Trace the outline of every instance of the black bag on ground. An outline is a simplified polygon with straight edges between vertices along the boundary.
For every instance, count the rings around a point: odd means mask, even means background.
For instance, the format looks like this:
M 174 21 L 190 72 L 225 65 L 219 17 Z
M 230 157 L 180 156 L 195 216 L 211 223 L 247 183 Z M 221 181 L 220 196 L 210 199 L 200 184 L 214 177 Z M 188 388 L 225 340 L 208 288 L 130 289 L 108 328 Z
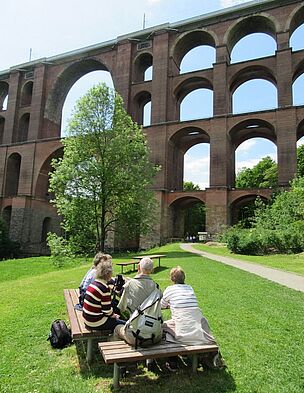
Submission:
M 49 340 L 52 347 L 61 349 L 68 345 L 72 344 L 72 338 L 71 331 L 63 320 L 55 320 L 52 324 L 48 339 Z

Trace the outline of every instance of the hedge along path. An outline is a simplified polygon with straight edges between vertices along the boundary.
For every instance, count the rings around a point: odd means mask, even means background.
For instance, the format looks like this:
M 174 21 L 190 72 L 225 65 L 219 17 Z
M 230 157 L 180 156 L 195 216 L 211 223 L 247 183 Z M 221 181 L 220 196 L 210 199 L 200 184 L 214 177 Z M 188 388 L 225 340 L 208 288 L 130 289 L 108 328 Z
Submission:
M 304 292 L 304 277 L 293 273 L 285 272 L 281 270 L 267 267 L 257 264 L 244 262 L 236 259 L 209 253 L 195 249 L 192 245 L 187 243 L 188 244 L 181 244 L 180 247 L 185 251 L 197 254 L 203 257 L 223 263 L 228 265 L 251 273 L 257 275 L 266 279 L 277 283 L 298 291 Z

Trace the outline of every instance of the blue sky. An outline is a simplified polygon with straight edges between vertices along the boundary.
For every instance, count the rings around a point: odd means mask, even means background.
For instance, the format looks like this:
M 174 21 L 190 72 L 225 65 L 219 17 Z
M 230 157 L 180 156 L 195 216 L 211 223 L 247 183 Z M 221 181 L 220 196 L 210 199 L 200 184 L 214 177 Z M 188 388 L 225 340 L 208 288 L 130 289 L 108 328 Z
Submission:
M 114 0 L 107 2 L 100 0 L 89 0 L 85 2 L 78 0 L 10 0 L 1 4 L 1 25 L 3 34 L 0 62 L 0 71 L 25 62 L 39 58 L 48 57 L 115 38 L 142 29 L 145 14 L 146 28 L 166 22 L 174 22 L 227 7 L 249 2 L 240 0 L 149 0 Z M 276 106 L 276 91 L 264 81 L 258 81 L 254 86 L 244 85 L 234 94 L 234 113 L 257 109 L 265 109 Z M 204 188 L 209 185 L 209 145 L 196 145 L 185 154 L 185 180 L 190 180 Z M 236 153 L 237 167 L 252 167 L 266 154 L 276 159 L 276 146 L 269 142 L 256 138 L 244 142 Z M 269 36 L 256 35 L 242 40 L 237 45 L 232 54 L 232 61 L 240 61 L 251 56 L 256 57 L 274 54 L 274 42 Z M 194 116 L 190 109 L 204 117 L 212 115 L 212 96 L 209 91 L 201 90 L 195 92 L 193 97 L 184 101 L 181 109 L 182 115 L 185 120 Z M 72 89 L 67 98 L 64 110 L 64 118 L 68 117 L 77 98 L 85 93 L 87 89 L 99 79 L 103 79 L 110 84 L 110 78 L 101 74 L 90 74 L 80 80 Z M 183 60 L 185 72 L 197 67 L 203 68 L 211 66 L 214 54 L 210 47 L 196 49 Z M 304 76 L 302 75 L 297 84 L 294 96 L 297 104 L 304 103 Z M 304 48 L 304 26 L 295 33 L 294 49 Z M 259 100 L 246 101 L 243 96 L 250 96 L 253 88 L 258 92 Z M 258 45 L 249 43 L 252 38 L 260 40 Z M 199 103 L 203 101 L 207 103 L 203 108 L 192 103 Z M 206 63 L 201 63 L 202 53 Z M 265 98 L 263 103 L 261 97 Z

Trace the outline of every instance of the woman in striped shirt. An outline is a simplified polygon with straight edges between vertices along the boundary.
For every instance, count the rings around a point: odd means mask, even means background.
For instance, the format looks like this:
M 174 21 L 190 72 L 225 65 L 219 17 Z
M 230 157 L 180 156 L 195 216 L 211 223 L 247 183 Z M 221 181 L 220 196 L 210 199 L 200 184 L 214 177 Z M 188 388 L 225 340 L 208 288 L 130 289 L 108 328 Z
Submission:
M 118 315 L 114 313 L 112 306 L 110 289 L 106 283 L 111 279 L 113 271 L 112 261 L 112 257 L 105 253 L 96 267 L 96 278 L 88 287 L 85 295 L 83 307 L 83 317 L 87 328 L 103 330 L 110 330 L 113 332 L 116 326 L 120 324 L 125 324 L 125 321 L 120 320 Z

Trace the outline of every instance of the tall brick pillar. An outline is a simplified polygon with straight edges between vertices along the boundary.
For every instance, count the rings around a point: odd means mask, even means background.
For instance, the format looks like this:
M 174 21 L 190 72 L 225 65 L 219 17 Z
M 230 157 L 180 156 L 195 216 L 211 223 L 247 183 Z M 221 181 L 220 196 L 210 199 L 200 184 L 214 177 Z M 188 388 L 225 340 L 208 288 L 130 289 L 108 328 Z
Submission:
M 278 98 L 278 108 L 282 107 L 291 106 L 292 104 L 292 52 L 291 48 L 288 48 L 289 32 L 277 33 L 278 49 L 276 55 L 276 66 Z
M 45 102 L 44 93 L 45 65 L 39 64 L 34 71 L 34 79 L 32 96 L 31 105 L 31 113 L 29 130 L 28 135 L 28 140 L 35 140 L 41 137 L 40 133 L 43 117 L 43 113 Z
M 230 140 L 225 132 L 227 128 L 227 120 L 225 116 L 220 118 L 215 118 L 211 120 L 212 124 L 212 131 L 210 137 L 210 187 L 224 187 L 231 186 L 232 173 L 231 162 L 231 145 Z
M 293 107 L 289 109 L 284 111 L 278 111 L 276 121 L 277 119 L 277 126 L 276 130 L 277 134 L 278 163 L 278 182 L 280 186 L 288 185 L 290 181 L 294 178 L 297 168 L 297 161 L 296 144 L 297 140 L 296 119 L 296 111 Z
M 132 57 L 132 43 L 128 40 L 118 41 L 117 52 L 117 56 L 116 61 L 115 70 L 113 74 L 114 87 L 119 93 L 122 97 L 125 105 L 126 110 L 130 113 L 130 96 L 129 98 L 131 79 Z
M 10 73 L 9 87 L 8 102 L 6 114 L 6 118 L 4 130 L 3 140 L 3 144 L 11 144 L 12 140 L 17 124 L 16 125 L 17 120 L 18 106 L 17 108 L 19 97 L 19 91 L 20 75 L 19 71 L 14 71 Z
M 231 110 L 231 104 L 230 100 L 229 87 L 227 83 L 227 66 L 229 62 L 229 56 L 228 51 L 226 46 L 221 46 L 216 48 L 216 62 L 213 66 L 213 77 L 214 105 L 213 112 L 214 116 L 219 115 L 228 114 Z
M 167 102 L 168 80 L 168 64 L 169 60 L 168 51 L 169 42 L 168 33 L 163 31 L 161 31 L 156 33 L 153 40 L 153 78 L 152 82 L 151 117 L 151 124 L 159 123 L 167 121 Z
M 211 234 L 216 234 L 220 233 L 229 225 L 228 189 L 222 188 L 213 188 L 211 189 L 206 189 L 206 231 Z

